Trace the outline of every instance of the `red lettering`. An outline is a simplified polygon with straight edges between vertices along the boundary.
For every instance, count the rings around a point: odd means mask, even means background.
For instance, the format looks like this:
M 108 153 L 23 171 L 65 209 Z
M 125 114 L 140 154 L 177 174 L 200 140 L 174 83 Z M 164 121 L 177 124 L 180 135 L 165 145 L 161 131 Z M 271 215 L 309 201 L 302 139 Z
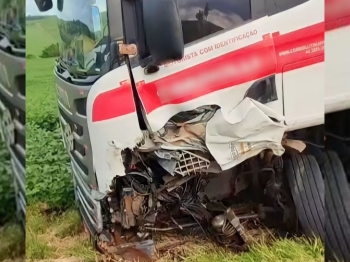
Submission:
M 213 47 L 212 46 L 208 46 L 210 47 L 207 47 L 203 49 L 200 50 L 200 54 L 205 54 L 211 51 L 213 51 Z
M 236 42 L 250 37 L 251 36 L 257 35 L 257 30 L 252 30 L 248 32 L 247 32 L 229 39 L 222 41 L 211 46 L 206 47 L 199 50 L 199 54 L 202 55 L 210 52 L 214 50 L 214 49 L 218 49 L 226 46 Z M 181 63 L 196 57 L 198 56 L 197 52 L 191 52 L 193 53 L 186 54 L 181 60 L 174 62 L 169 63 L 164 65 L 166 67 L 168 67 L 176 64 Z

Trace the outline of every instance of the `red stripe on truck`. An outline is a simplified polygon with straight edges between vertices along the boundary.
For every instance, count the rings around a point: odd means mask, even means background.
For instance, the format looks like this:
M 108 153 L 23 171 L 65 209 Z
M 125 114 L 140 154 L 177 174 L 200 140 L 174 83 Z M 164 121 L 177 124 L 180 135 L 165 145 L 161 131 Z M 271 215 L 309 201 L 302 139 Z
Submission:
M 92 121 L 94 122 L 106 120 L 125 115 L 131 113 L 135 111 L 135 107 L 132 92 L 131 86 L 129 82 L 126 83 L 115 89 L 110 90 L 106 92 L 99 94 L 94 101 L 92 111 Z
M 221 55 L 221 56 L 185 69 L 168 76 L 161 78 L 149 83 L 137 82 L 137 87 L 142 101 L 147 112 L 148 113 L 166 104 L 180 104 L 210 93 L 227 88 L 234 88 L 234 86 L 270 75 L 300 68 L 324 61 L 324 23 L 320 23 L 305 28 L 281 35 L 277 32 L 273 34 L 273 38 L 266 38 L 259 42 L 243 48 Z M 98 95 L 95 99 L 92 109 L 92 121 L 96 122 L 118 117 L 135 112 L 135 108 L 132 96 L 132 90 L 130 84 L 128 84 Z M 290 64 L 294 64 L 293 66 L 283 67 Z M 317 59 L 311 59 L 317 57 Z
M 341 18 L 337 20 L 333 20 L 325 24 L 325 31 L 330 31 L 336 29 L 337 29 L 348 26 L 350 25 L 350 16 L 342 18 Z
M 180 104 L 210 93 L 237 85 L 275 73 L 276 69 L 272 39 L 267 39 L 244 48 L 222 55 L 218 57 L 157 80 L 153 82 L 147 83 L 139 87 L 139 93 L 144 106 L 148 113 L 166 104 Z
M 298 63 L 299 67 L 294 68 L 293 70 L 310 65 L 307 61 L 311 58 L 318 56 L 324 56 L 324 23 L 318 23 L 318 24 L 295 31 L 282 35 L 277 36 L 273 38 L 274 42 L 276 57 L 276 65 L 277 63 L 276 73 L 279 73 L 289 71 L 283 66 L 294 63 Z
M 336 29 L 350 25 L 350 1 L 348 0 L 325 0 L 325 31 L 328 31 Z
M 325 21 L 326 23 L 344 18 L 350 16 L 350 1 L 348 0 L 325 0 Z

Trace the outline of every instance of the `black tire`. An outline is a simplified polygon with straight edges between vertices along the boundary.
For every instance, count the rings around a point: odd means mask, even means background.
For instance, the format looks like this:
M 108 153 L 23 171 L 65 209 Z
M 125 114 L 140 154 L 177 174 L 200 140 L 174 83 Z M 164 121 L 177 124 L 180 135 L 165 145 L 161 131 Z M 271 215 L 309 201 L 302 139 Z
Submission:
M 290 188 L 298 217 L 302 231 L 306 236 L 311 238 L 315 237 L 320 238 L 323 242 L 324 238 L 324 217 L 325 219 L 324 210 L 324 181 L 318 164 L 314 157 L 310 155 L 304 155 L 297 153 L 293 153 L 284 162 L 284 169 L 287 176 Z
M 326 201 L 326 234 L 327 238 L 325 243 L 326 247 L 325 256 L 327 261 L 350 261 L 350 190 L 347 178 L 342 164 L 338 156 L 335 152 L 329 151 L 331 152 L 326 152 L 325 163 L 323 170 L 325 177 L 325 183 L 326 193 L 325 197 Z

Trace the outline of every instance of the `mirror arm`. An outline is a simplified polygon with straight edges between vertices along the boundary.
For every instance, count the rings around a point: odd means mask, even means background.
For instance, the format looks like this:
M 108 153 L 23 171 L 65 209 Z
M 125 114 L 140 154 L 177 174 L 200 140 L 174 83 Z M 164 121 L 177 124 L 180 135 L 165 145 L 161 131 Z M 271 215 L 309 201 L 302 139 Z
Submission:
M 119 53 L 123 55 L 128 55 L 132 57 L 136 56 L 137 54 L 137 46 L 134 44 L 125 44 L 120 42 L 118 43 Z

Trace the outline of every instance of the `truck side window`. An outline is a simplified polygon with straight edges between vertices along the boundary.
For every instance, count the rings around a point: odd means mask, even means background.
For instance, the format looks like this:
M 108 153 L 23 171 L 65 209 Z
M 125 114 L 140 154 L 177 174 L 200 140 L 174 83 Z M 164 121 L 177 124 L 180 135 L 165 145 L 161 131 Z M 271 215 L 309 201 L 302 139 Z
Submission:
M 297 6 L 306 2 L 310 0 L 265 0 L 266 12 L 269 16 L 279 13 Z
M 178 0 L 180 15 L 182 23 L 184 42 L 187 44 L 220 31 L 240 26 L 248 21 L 252 19 L 250 0 Z

